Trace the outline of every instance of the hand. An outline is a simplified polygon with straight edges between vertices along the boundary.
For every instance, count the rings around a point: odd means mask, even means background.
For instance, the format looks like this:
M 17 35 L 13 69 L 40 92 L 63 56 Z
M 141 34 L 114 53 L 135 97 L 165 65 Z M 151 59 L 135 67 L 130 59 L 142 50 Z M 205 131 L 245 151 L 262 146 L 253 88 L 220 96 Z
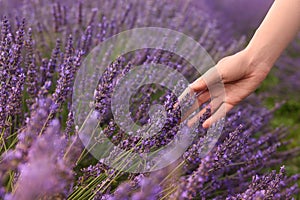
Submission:
M 253 58 L 246 48 L 245 50 L 231 56 L 226 57 L 221 60 L 212 68 L 190 85 L 190 90 L 201 94 L 197 97 L 198 101 L 197 104 L 198 106 L 210 100 L 208 105 L 211 109 L 212 116 L 203 123 L 203 127 L 207 128 L 219 119 L 223 117 L 226 113 L 255 90 L 267 76 L 273 64 L 263 63 L 259 62 Z M 206 108 L 204 108 L 192 119 L 197 120 L 205 112 Z M 198 109 L 194 107 L 193 110 Z

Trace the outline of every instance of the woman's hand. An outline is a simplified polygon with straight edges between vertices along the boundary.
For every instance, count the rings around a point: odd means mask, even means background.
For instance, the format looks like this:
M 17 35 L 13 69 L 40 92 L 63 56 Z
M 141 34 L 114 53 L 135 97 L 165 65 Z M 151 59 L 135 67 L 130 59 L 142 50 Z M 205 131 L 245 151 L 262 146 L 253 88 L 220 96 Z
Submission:
M 212 110 L 212 117 L 205 121 L 203 125 L 206 129 L 214 122 L 222 117 L 231 109 L 256 89 L 266 77 L 271 68 L 282 52 L 290 42 L 296 35 L 300 29 L 300 0 L 276 0 L 269 11 L 262 23 L 253 36 L 246 49 L 232 56 L 227 57 L 218 62 L 216 66 L 207 71 L 203 76 L 190 85 L 190 89 L 196 92 L 200 92 L 198 99 L 200 105 L 211 99 L 210 105 Z M 205 112 L 203 110 L 194 118 L 197 118 Z M 193 106 L 192 110 L 195 110 L 197 106 Z
M 247 49 L 231 56 L 226 57 L 221 60 L 212 68 L 190 85 L 192 91 L 201 94 L 197 97 L 198 101 L 198 106 L 210 100 L 209 106 L 211 107 L 212 116 L 203 123 L 203 128 L 208 128 L 214 122 L 222 117 L 237 104 L 249 95 L 258 87 L 268 74 L 273 64 L 271 64 L 260 62 L 255 59 Z M 198 118 L 205 112 L 206 108 L 205 108 L 195 117 Z

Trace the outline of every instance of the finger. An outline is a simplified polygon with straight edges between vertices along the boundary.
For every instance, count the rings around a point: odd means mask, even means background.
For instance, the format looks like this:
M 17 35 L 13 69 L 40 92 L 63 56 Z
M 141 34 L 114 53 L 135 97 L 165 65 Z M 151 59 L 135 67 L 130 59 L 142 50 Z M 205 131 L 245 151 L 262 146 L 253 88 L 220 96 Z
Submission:
M 192 91 L 199 91 L 207 89 L 206 83 L 205 82 L 203 78 L 204 77 L 200 77 L 191 84 L 189 86 Z
M 188 117 L 190 115 L 200 107 L 200 106 L 208 101 L 209 101 L 210 97 L 209 91 L 207 89 L 205 92 L 200 94 L 197 98 L 197 99 L 194 103 L 187 111 L 183 113 L 182 121 L 186 120 Z
M 228 113 L 233 107 L 234 106 L 225 102 L 218 108 L 218 109 L 214 114 L 205 121 L 202 126 L 204 127 L 202 128 L 209 128 L 212 124 L 216 122 L 222 118 L 225 117 L 226 113 Z
M 189 119 L 187 123 L 188 127 L 191 127 L 197 124 L 197 121 L 198 123 L 201 117 L 206 111 L 209 107 L 209 105 L 204 108 L 198 113 L 193 117 L 190 119 Z
M 223 101 L 223 99 L 221 98 L 216 98 L 212 99 L 210 103 L 198 113 L 188 121 L 188 124 L 190 127 L 197 123 L 209 107 L 211 114 L 212 114 L 217 111 L 220 106 L 222 105 Z
M 190 87 L 187 87 L 178 98 L 178 101 L 179 103 L 188 95 L 192 96 L 192 93 Z

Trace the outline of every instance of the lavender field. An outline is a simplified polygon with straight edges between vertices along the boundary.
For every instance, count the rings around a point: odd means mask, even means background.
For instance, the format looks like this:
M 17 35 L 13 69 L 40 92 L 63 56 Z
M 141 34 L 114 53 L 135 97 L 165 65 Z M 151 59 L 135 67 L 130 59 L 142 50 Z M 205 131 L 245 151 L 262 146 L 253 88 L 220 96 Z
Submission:
M 120 46 L 110 46 L 98 49 L 103 57 L 90 59 L 93 51 L 115 35 L 128 30 L 145 27 L 157 27 L 174 30 L 184 34 L 196 41 L 205 49 L 215 63 L 225 56 L 233 54 L 244 48 L 266 13 L 273 0 L 234 1 L 185 0 L 153 0 L 149 1 L 131 0 L 87 0 L 83 1 L 27 0 L 0 0 L 0 199 L 13 200 L 55 199 L 86 200 L 90 199 L 103 200 L 208 199 L 222 200 L 255 199 L 300 199 L 299 187 L 300 179 L 300 102 L 300 35 L 294 40 L 280 58 L 263 84 L 251 95 L 227 114 L 220 135 L 206 154 L 201 153 L 207 148 L 206 140 L 209 131 L 201 126 L 210 115 L 209 108 L 199 119 L 194 138 L 178 159 L 165 166 L 154 170 L 132 170 L 141 167 L 130 158 L 131 153 L 142 156 L 154 152 L 176 140 L 182 121 L 181 108 L 185 107 L 171 89 L 154 84 L 147 84 L 138 88 L 130 99 L 127 117 L 131 119 L 139 126 L 144 126 L 155 122 L 155 127 L 159 127 L 157 134 L 144 138 L 129 134 L 120 127 L 118 119 L 113 113 L 114 95 L 119 83 L 138 65 L 162 65 L 181 74 L 190 83 L 201 75 L 186 58 L 166 50 L 150 48 L 145 48 L 119 55 Z M 97 135 L 99 131 L 115 145 L 110 149 L 100 145 L 100 153 L 114 162 L 112 166 L 89 151 L 94 147 L 87 147 L 85 139 L 79 136 L 82 131 L 93 132 L 91 138 L 98 147 L 103 139 Z M 86 103 L 94 109 L 96 124 L 102 131 L 90 130 L 84 119 L 79 118 L 77 112 L 84 103 L 78 101 L 77 96 L 93 96 L 93 101 Z M 91 73 L 85 65 L 105 60 L 109 56 L 116 58 L 106 66 L 100 66 L 103 71 L 102 76 L 84 77 L 83 73 Z M 77 89 L 93 83 L 95 78 L 97 83 L 93 92 Z M 151 105 L 160 105 L 164 110 L 164 117 L 153 111 Z M 162 35 L 161 39 L 162 43 L 169 43 L 168 36 Z M 130 153 L 120 155 L 118 148 Z M 81 77 L 82 85 L 78 85 L 77 77 Z M 188 53 L 195 56 L 197 50 Z M 85 128 L 79 122 L 83 120 Z

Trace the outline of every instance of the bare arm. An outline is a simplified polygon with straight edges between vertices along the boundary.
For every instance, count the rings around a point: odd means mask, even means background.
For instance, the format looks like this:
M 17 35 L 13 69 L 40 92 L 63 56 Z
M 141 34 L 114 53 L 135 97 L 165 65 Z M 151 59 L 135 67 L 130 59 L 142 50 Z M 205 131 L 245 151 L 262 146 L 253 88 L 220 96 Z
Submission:
M 248 45 L 246 49 L 249 51 L 249 55 L 251 55 L 254 63 L 265 62 L 269 65 L 273 65 L 282 52 L 296 35 L 300 28 L 300 0 L 275 0 L 264 20 L 256 32 Z

